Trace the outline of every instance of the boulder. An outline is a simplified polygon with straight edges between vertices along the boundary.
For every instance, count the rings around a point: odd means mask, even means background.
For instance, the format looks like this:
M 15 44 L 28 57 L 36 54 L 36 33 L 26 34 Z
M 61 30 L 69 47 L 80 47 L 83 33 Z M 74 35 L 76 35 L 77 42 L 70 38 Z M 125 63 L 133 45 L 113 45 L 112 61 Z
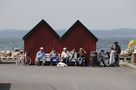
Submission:
M 11 52 L 10 50 L 6 50 L 6 56 L 9 56 L 10 57 L 12 53 Z
M 12 57 L 18 57 L 19 56 L 19 52 L 13 52 L 12 55 Z
M 7 51 L 4 50 L 0 51 L 0 56 L 6 56 L 6 52 Z

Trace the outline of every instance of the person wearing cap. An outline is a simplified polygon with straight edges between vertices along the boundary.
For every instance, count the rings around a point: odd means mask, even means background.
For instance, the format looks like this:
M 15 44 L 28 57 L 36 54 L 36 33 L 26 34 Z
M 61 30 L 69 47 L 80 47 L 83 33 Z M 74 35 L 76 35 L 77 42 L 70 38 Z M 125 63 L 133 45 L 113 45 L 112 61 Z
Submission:
M 117 41 L 116 41 L 112 44 L 114 45 L 110 48 L 114 48 L 113 49 L 115 52 L 114 56 L 115 54 L 115 65 L 118 66 L 119 66 L 119 56 L 121 52 L 121 47 L 119 46 Z
M 46 60 L 46 57 L 45 52 L 43 47 L 40 47 L 40 49 L 36 54 L 36 61 L 39 66 L 40 59 L 41 60 L 43 61 L 42 65 L 44 65 Z
M 63 50 L 61 54 L 61 61 L 62 59 L 63 63 L 68 64 L 69 57 L 70 55 L 68 50 L 66 49 L 68 48 L 63 48 Z

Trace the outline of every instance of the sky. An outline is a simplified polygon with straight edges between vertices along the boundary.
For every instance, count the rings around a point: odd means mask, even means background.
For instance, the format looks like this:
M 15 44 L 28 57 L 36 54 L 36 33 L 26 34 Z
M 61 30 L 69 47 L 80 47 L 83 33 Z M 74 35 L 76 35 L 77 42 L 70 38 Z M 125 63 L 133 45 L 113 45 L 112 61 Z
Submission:
M 124 28 L 136 28 L 136 0 L 0 0 L 0 30 L 5 29 L 27 30 L 31 29 L 43 19 L 48 22 L 49 25 L 55 30 L 68 29 L 78 20 L 80 20 L 87 28 L 92 29 L 105 29 Z

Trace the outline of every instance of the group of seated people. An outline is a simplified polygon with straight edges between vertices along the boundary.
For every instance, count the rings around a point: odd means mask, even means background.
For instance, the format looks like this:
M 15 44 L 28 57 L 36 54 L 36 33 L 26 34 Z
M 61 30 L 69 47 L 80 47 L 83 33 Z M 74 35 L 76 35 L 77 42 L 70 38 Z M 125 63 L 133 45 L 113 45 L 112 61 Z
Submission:
M 86 51 L 82 48 L 81 47 L 77 53 L 75 50 L 76 49 L 72 49 L 70 52 L 66 49 L 68 48 L 63 48 L 63 50 L 60 56 L 58 52 L 56 51 L 58 50 L 52 49 L 52 50 L 49 55 L 50 61 L 50 65 L 54 64 L 53 63 L 54 58 L 56 62 L 56 65 L 61 62 L 62 63 L 66 64 L 67 65 L 71 65 L 73 60 L 76 66 L 77 64 L 80 65 L 85 65 L 85 57 Z M 46 62 L 46 57 L 47 59 L 46 54 L 43 47 L 40 47 L 40 49 L 36 54 L 36 62 L 39 66 L 39 64 L 42 59 L 43 62 L 43 66 Z

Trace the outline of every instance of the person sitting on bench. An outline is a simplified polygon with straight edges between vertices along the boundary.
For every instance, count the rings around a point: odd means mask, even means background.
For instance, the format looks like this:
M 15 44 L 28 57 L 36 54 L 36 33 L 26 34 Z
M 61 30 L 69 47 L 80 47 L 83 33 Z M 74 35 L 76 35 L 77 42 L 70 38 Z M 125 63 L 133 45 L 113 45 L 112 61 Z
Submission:
M 53 48 L 50 54 L 50 65 L 54 64 L 53 63 L 54 58 L 56 61 L 56 66 L 59 62 L 59 56 L 56 50 L 54 49 Z
M 74 60 L 76 66 L 77 58 L 77 53 L 74 48 L 73 50 L 72 48 L 72 51 L 70 51 L 69 63 L 71 64 L 72 60 Z
M 79 65 L 84 65 L 85 67 L 85 57 L 86 51 L 82 48 L 80 48 L 77 55 L 77 61 Z
M 46 58 L 45 52 L 43 47 L 40 47 L 40 49 L 36 54 L 36 64 L 40 65 L 38 64 L 40 63 L 38 62 L 43 61 L 42 64 L 43 66 L 45 64 Z
M 62 59 L 63 63 L 68 64 L 69 57 L 70 55 L 69 54 L 69 50 L 68 52 L 67 48 L 63 48 L 63 52 L 61 54 L 61 61 Z

